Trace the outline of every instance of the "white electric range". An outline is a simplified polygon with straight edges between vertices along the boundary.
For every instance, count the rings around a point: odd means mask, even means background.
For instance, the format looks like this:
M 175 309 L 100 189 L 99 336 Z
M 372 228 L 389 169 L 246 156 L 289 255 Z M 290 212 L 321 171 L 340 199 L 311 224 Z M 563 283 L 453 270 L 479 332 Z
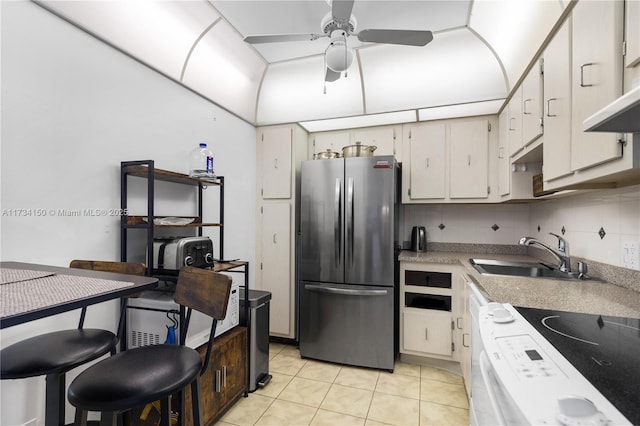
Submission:
M 631 425 L 631 421 L 563 356 L 518 310 L 509 304 L 488 303 L 474 285 L 470 284 L 471 293 L 470 308 L 473 319 L 472 350 L 472 374 L 470 420 L 471 425 L 516 425 L 520 424 L 539 425 Z

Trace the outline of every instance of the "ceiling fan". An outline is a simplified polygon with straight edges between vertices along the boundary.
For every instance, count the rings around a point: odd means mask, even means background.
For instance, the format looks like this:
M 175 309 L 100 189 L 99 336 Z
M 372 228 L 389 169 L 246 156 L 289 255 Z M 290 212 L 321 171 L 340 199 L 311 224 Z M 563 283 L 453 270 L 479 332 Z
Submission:
M 355 0 L 331 0 L 332 11 L 324 17 L 321 23 L 322 34 L 290 34 L 256 35 L 245 36 L 244 41 L 251 44 L 314 40 L 324 37 L 329 37 L 331 41 L 325 52 L 325 82 L 332 82 L 339 79 L 342 72 L 347 70 L 351 64 L 354 56 L 353 49 L 347 45 L 347 38 L 352 35 L 356 35 L 359 41 L 365 42 L 419 46 L 423 46 L 429 43 L 433 38 L 432 32 L 424 30 L 365 29 L 355 34 L 356 20 L 351 14 Z

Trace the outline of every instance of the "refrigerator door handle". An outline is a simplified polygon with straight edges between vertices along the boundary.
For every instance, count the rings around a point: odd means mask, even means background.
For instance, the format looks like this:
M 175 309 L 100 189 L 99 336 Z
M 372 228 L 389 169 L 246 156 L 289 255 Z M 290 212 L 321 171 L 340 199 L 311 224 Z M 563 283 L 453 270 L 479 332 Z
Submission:
M 350 266 L 352 266 L 354 257 L 353 255 L 354 247 L 354 203 L 353 205 L 354 197 L 354 182 L 353 178 L 348 178 L 347 199 L 347 209 L 346 213 L 347 223 L 347 240 L 346 244 L 348 245 L 348 262 Z
M 340 178 L 336 178 L 335 189 L 335 196 L 334 219 L 334 246 L 335 260 L 336 266 L 339 266 L 341 258 L 341 246 L 342 224 L 341 217 L 342 219 L 342 202 L 341 200 L 342 196 L 341 192 L 342 188 L 342 181 Z
M 388 290 L 384 289 L 353 289 L 333 287 L 322 286 L 310 284 L 305 284 L 305 290 L 313 292 L 335 294 L 353 296 L 384 296 L 388 294 Z

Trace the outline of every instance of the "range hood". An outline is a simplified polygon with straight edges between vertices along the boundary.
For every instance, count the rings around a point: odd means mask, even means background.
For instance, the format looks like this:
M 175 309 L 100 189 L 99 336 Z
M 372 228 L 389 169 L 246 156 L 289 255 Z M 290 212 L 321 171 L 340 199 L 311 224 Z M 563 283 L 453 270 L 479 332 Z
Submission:
M 583 127 L 584 131 L 595 132 L 607 132 L 636 133 L 640 132 L 640 85 L 614 101 L 591 116 L 583 121 Z

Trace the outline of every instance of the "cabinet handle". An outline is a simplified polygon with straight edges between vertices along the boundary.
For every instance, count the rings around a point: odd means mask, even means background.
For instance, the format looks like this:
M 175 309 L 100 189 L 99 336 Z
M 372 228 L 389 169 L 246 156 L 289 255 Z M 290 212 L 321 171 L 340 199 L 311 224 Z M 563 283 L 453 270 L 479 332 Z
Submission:
M 471 347 L 470 346 L 467 341 L 468 337 L 469 337 L 469 333 L 464 333 L 462 336 L 462 345 L 467 348 Z
M 221 372 L 220 370 L 216 370 L 215 375 L 215 383 L 214 390 L 219 393 L 221 390 Z
M 586 67 L 596 65 L 593 63 L 586 63 L 580 66 L 580 86 L 583 87 L 590 87 L 594 85 L 592 84 L 585 84 L 584 81 L 584 68 Z
M 458 329 L 462 329 L 463 328 L 460 324 L 460 321 L 464 319 L 460 317 L 457 317 L 456 320 L 456 326 Z
M 472 156 L 468 155 L 468 166 L 472 165 L 471 164 L 471 157 Z
M 429 158 L 428 156 L 425 160 L 426 168 L 429 168 L 430 167 L 430 163 Z
M 274 233 L 272 238 L 273 240 L 273 244 L 277 244 L 277 233 Z
M 425 328 L 425 340 L 428 340 L 428 330 L 429 329 Z
M 527 112 L 527 102 L 529 102 L 533 100 L 534 99 L 525 99 L 523 102 L 523 114 L 528 115 L 532 114 L 530 113 L 532 112 Z
M 227 368 L 226 366 L 223 366 L 222 369 L 222 387 L 226 387 Z
M 515 117 L 511 117 L 509 120 L 509 125 L 508 130 L 510 131 L 514 131 L 516 130 L 512 125 L 513 120 L 515 120 Z
M 503 159 L 504 157 L 504 147 L 499 147 L 498 153 L 498 157 L 499 159 Z
M 274 168 L 277 169 L 278 169 L 278 160 L 276 157 L 274 160 Z
M 557 98 L 549 98 L 547 101 L 547 117 L 554 117 L 558 116 L 555 114 L 551 114 L 550 111 L 550 105 L 551 101 L 557 101 Z

